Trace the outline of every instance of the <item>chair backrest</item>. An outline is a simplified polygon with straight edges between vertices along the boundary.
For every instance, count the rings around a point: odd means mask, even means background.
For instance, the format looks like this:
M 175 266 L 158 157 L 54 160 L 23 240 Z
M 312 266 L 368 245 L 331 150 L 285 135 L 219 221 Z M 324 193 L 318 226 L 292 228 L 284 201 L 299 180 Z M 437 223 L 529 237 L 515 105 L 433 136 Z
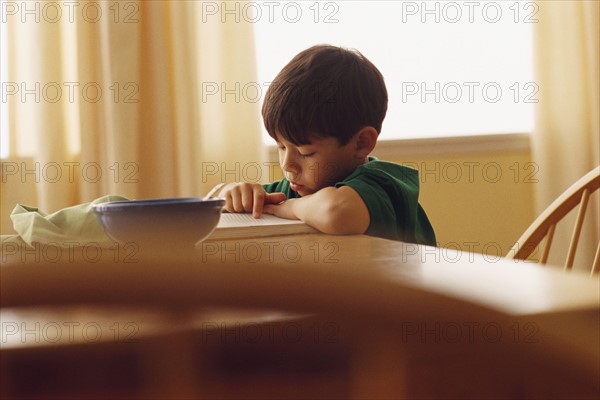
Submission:
M 572 234 L 564 267 L 565 271 L 572 269 L 590 195 L 600 188 L 600 167 L 596 167 L 577 181 L 548 206 L 546 210 L 535 220 L 519 239 L 509 252 L 508 258 L 524 260 L 528 258 L 540 244 L 542 240 L 546 237 L 540 260 L 540 264 L 546 264 L 557 224 L 572 210 L 579 204 L 579 208 Z M 600 243 L 599 241 L 596 251 L 591 271 L 592 275 L 600 270 Z

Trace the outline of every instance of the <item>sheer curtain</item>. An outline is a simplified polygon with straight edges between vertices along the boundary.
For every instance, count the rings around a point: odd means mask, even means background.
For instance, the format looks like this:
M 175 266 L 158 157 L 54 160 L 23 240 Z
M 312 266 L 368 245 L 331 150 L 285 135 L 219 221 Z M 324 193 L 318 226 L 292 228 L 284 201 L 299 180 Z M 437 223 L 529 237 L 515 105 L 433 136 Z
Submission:
M 536 206 L 539 214 L 554 199 L 580 177 L 600 164 L 600 149 L 599 52 L 600 42 L 599 1 L 538 1 L 539 11 L 536 16 L 538 21 L 534 26 L 536 57 L 536 78 L 540 91 L 536 114 L 536 127 L 533 143 L 533 157 L 539 168 L 538 174 L 539 182 L 536 186 Z M 582 235 L 581 249 L 576 260 L 592 260 L 599 235 L 599 224 L 598 195 L 594 195 L 588 207 L 589 223 Z M 571 225 L 563 228 L 554 241 L 555 246 L 569 241 Z M 566 249 L 556 252 L 552 252 L 550 262 L 564 260 Z
M 131 198 L 147 198 L 202 195 L 218 181 L 242 180 L 245 165 L 264 166 L 260 133 L 260 109 L 254 96 L 244 96 L 243 88 L 256 81 L 255 60 L 252 25 L 230 15 L 223 21 L 213 9 L 209 15 L 202 1 L 129 1 L 125 2 L 54 2 L 52 8 L 38 1 L 38 21 L 33 4 L 28 15 L 19 3 L 6 15 L 8 36 L 8 84 L 4 90 L 9 112 L 9 157 L 2 162 L 2 233 L 10 233 L 9 213 L 16 203 L 26 203 L 50 211 L 90 200 L 106 194 L 118 194 Z

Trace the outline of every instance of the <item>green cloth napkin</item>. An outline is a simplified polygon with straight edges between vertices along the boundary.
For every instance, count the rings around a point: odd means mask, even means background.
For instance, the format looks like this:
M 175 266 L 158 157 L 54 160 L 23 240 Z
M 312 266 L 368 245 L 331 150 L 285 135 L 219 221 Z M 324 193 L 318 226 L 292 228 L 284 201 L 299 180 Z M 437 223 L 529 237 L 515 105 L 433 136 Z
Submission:
M 59 245 L 76 242 L 80 245 L 91 243 L 108 246 L 114 243 L 104 232 L 92 208 L 93 205 L 112 201 L 129 200 L 121 196 L 113 195 L 106 195 L 91 202 L 77 205 L 60 210 L 52 214 L 48 215 L 37 208 L 24 205 L 17 204 L 11 214 L 14 229 L 22 239 L 31 247 L 34 243 L 47 244 L 51 243 Z

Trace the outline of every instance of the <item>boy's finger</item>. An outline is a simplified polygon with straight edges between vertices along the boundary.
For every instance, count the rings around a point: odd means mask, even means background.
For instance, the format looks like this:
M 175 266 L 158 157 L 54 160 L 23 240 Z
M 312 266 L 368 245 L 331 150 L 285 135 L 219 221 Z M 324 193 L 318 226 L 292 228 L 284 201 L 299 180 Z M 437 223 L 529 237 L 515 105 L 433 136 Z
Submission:
M 266 204 L 278 204 L 287 199 L 284 193 L 278 192 L 276 193 L 267 193 L 265 197 L 264 202 Z
M 252 210 L 254 219 L 255 218 L 259 218 L 261 215 L 263 211 L 263 205 L 265 201 L 265 193 L 264 189 L 261 187 L 256 189 L 255 189 L 253 193 L 253 210 Z
M 250 188 L 244 188 L 242 191 L 242 197 L 241 195 L 242 204 L 242 208 L 241 212 L 251 212 L 253 208 L 254 195 L 254 191 Z
M 229 193 L 231 193 L 231 201 L 233 209 L 232 211 L 235 212 L 243 212 L 242 197 L 242 196 L 239 190 L 233 190 Z
M 235 209 L 233 205 L 233 201 L 232 197 L 231 192 L 229 192 L 225 194 L 225 198 L 226 202 L 224 209 L 229 212 L 235 212 Z

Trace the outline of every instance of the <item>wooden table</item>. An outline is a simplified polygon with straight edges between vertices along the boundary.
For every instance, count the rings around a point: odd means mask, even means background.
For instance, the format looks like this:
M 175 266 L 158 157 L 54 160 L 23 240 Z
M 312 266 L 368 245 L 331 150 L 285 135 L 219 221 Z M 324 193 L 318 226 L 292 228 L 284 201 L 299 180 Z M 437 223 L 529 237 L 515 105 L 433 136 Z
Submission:
M 54 253 L 42 247 L 33 252 L 13 246 L 3 246 L 0 299 L 2 308 L 2 390 L 5 395 L 73 395 L 190 397 L 323 398 L 466 398 L 596 396 L 600 391 L 597 384 L 600 371 L 599 319 L 600 301 L 598 280 L 526 263 L 369 237 L 313 234 L 294 236 L 201 243 L 194 252 L 173 252 L 163 249 L 114 248 L 92 254 L 93 248 L 74 247 Z M 47 365 L 34 374 L 31 365 Z M 100 376 L 110 383 L 106 386 L 96 382 Z M 57 364 L 67 369 L 65 374 L 57 373 Z

